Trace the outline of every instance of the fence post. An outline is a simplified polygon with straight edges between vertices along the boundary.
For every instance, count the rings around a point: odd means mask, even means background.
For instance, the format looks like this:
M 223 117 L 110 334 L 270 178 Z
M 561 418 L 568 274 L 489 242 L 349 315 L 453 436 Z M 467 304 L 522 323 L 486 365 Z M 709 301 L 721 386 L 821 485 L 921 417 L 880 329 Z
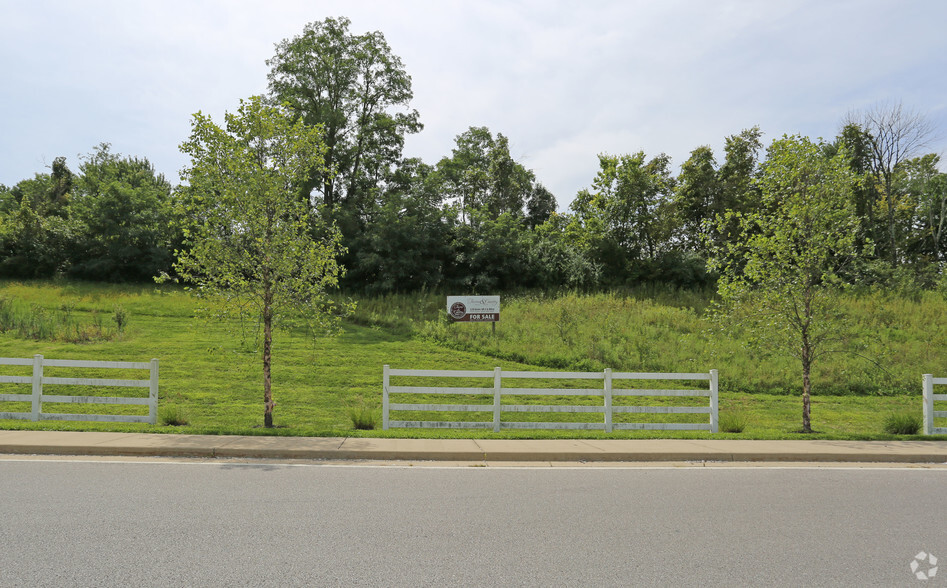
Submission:
M 926 436 L 932 434 L 933 426 L 933 378 L 932 374 L 923 374 L 923 432 Z
M 149 420 L 150 424 L 155 425 L 157 421 L 157 410 L 159 391 L 158 383 L 159 379 L 159 359 L 153 358 L 150 363 L 149 401 Z
M 501 410 L 501 367 L 495 367 L 494 374 L 494 395 L 493 418 L 493 428 L 494 432 L 500 432 Z
M 719 422 L 718 417 L 718 408 L 719 404 L 718 399 L 719 388 L 718 371 L 714 369 L 710 371 L 710 424 L 712 433 L 718 433 Z
M 611 368 L 606 368 L 604 372 L 604 416 L 605 432 L 610 434 L 613 430 L 612 397 L 612 372 Z
M 389 365 L 383 365 L 383 430 L 389 430 Z
M 42 379 L 43 377 L 43 356 L 37 353 L 34 357 L 32 383 L 32 421 L 38 421 L 41 413 Z

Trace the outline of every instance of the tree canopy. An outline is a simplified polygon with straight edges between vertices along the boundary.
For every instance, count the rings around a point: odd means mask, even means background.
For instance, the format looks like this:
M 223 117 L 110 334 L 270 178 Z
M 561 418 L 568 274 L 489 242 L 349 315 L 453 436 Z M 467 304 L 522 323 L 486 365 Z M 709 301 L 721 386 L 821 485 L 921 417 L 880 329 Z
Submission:
M 180 148 L 191 157 L 191 165 L 181 173 L 186 184 L 177 201 L 177 211 L 183 226 L 185 249 L 181 251 L 174 268 L 183 279 L 195 285 L 197 292 L 226 312 L 239 314 L 249 311 L 259 318 L 263 331 L 264 426 L 273 427 L 273 403 L 271 389 L 271 361 L 273 329 L 279 317 L 307 320 L 313 326 L 332 329 L 340 315 L 329 293 L 337 285 L 342 269 L 335 260 L 340 253 L 339 235 L 330 227 L 319 227 L 324 238 L 313 238 L 313 228 L 321 221 L 297 195 L 297 187 L 313 169 L 323 167 L 325 150 L 319 129 L 305 125 L 284 109 L 267 105 L 259 96 L 242 102 L 236 113 L 226 113 L 223 129 L 202 113 L 194 114 L 190 138 Z

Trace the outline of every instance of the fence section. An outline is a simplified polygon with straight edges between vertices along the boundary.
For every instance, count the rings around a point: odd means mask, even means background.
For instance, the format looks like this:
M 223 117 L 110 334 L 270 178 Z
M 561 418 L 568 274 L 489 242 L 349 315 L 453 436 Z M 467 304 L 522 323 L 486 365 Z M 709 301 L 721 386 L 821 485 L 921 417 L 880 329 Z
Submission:
M 158 396 L 158 359 L 153 359 L 149 362 L 86 361 L 76 360 L 50 360 L 36 354 L 33 359 L 0 358 L 0 366 L 32 366 L 32 376 L 0 376 L 0 384 L 32 384 L 31 394 L 0 394 L 0 402 L 31 402 L 32 412 L 0 412 L 0 419 L 93 421 L 143 423 L 156 424 Z M 43 412 L 43 402 L 61 404 L 101 404 L 124 405 L 148 405 L 149 415 L 68 414 Z M 145 370 L 149 370 L 149 378 L 144 380 L 48 377 L 43 374 L 46 367 Z M 44 385 L 95 386 L 145 388 L 149 389 L 148 397 L 116 397 L 53 395 L 44 393 Z
M 498 431 L 502 429 L 579 429 L 612 431 L 637 429 L 718 431 L 718 375 L 716 369 L 705 373 L 649 373 L 617 372 L 607 369 L 603 372 L 538 372 L 504 371 L 498 367 L 491 371 L 393 369 L 385 364 L 383 376 L 383 428 L 483 428 Z M 602 415 L 602 422 L 514 422 L 502 420 L 502 413 L 597 413 Z M 492 420 L 470 421 L 391 420 L 390 414 L 399 411 L 432 412 L 436 411 L 490 413 Z M 493 387 L 411 386 L 391 385 L 391 377 L 492 379 Z M 709 399 L 702 406 L 645 406 L 615 405 L 615 397 L 701 397 Z M 624 413 L 651 414 L 707 414 L 707 423 L 639 422 L 615 422 L 614 415 Z M 419 395 L 492 396 L 492 403 L 462 404 L 391 402 L 391 395 Z M 504 380 L 599 380 L 603 384 L 596 388 L 539 388 L 503 387 Z M 602 397 L 600 405 L 557 404 L 503 404 L 504 396 L 557 397 L 571 396 Z M 691 389 L 616 388 L 615 383 L 628 380 L 648 381 L 669 380 L 709 381 L 708 389 Z
M 923 431 L 925 435 L 940 434 L 947 434 L 947 428 L 943 427 L 935 427 L 934 418 L 947 418 L 947 411 L 934 411 L 934 405 L 935 401 L 947 401 L 947 394 L 934 394 L 934 385 L 947 385 L 947 378 L 936 378 L 929 374 L 923 376 Z

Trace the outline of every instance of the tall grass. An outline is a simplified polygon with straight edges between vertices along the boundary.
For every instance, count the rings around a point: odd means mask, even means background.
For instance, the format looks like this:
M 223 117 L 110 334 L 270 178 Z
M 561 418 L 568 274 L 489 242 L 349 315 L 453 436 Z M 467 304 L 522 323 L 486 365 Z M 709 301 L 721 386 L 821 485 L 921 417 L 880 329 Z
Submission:
M 444 296 L 429 294 L 418 296 L 396 295 L 358 300 L 357 320 L 362 324 L 388 327 L 404 335 L 416 335 L 447 348 L 475 352 L 501 359 L 557 369 L 676 372 L 720 370 L 722 388 L 730 392 L 790 394 L 801 393 L 801 370 L 797 359 L 746 344 L 739 333 L 725 334 L 714 328 L 706 314 L 713 293 L 653 287 L 629 291 L 593 294 L 565 293 L 556 295 L 524 294 L 501 298 L 501 319 L 494 332 L 488 323 L 450 323 L 446 317 Z M 850 343 L 822 357 L 814 366 L 814 393 L 835 395 L 858 394 L 884 395 L 916 393 L 920 374 L 947 372 L 944 351 L 947 347 L 947 301 L 941 293 L 927 291 L 909 299 L 873 290 L 854 295 L 839 296 L 837 303 L 849 318 Z
M 93 311 L 88 319 L 80 318 L 75 311 L 75 304 L 71 302 L 62 302 L 57 309 L 50 310 L 36 303 L 27 304 L 6 296 L 0 296 L 0 333 L 11 333 L 20 338 L 38 340 L 59 341 L 71 343 L 81 343 L 110 340 L 123 332 L 128 320 L 127 313 L 122 309 L 116 309 L 113 319 L 115 323 L 114 329 L 104 325 L 101 317 L 97 311 Z
M 339 337 L 314 339 L 302 329 L 280 328 L 274 342 L 272 377 L 277 428 L 263 430 L 261 351 L 242 344 L 228 324 L 195 320 L 196 302 L 182 289 L 170 286 L 0 281 L 0 293 L 22 310 L 35 306 L 50 316 L 67 312 L 83 325 L 97 316 L 110 330 L 119 306 L 132 318 L 121 337 L 79 344 L 62 341 L 25 339 L 10 331 L 0 334 L 0 357 L 28 357 L 40 352 L 48 358 L 129 361 L 161 360 L 159 411 L 166 413 L 165 425 L 3 420 L 0 426 L 10 428 L 196 433 L 408 437 L 600 438 L 711 437 L 708 432 L 625 431 L 608 435 L 600 431 L 580 431 L 358 430 L 349 409 L 365 404 L 359 423 L 380 419 L 383 365 L 423 369 L 530 369 L 501 357 L 522 357 L 534 367 L 542 362 L 587 365 L 616 362 L 608 367 L 637 371 L 639 365 L 662 371 L 719 369 L 721 374 L 720 413 L 746 415 L 745 431 L 716 435 L 740 438 L 798 438 L 801 410 L 799 399 L 785 394 L 799 390 L 793 362 L 708 334 L 704 310 L 712 295 L 655 288 L 591 295 L 573 293 L 504 295 L 496 339 L 487 324 L 446 324 L 446 300 L 440 294 L 404 295 L 359 300 L 359 314 Z M 819 438 L 892 438 L 880 428 L 885 414 L 919 411 L 920 373 L 945 374 L 945 300 L 924 294 L 907 302 L 877 293 L 841 301 L 853 314 L 853 328 L 867 337 L 858 353 L 874 356 L 885 372 L 869 361 L 840 354 L 829 355 L 816 375 L 813 415 Z M 28 376 L 30 367 L 4 366 L 3 375 Z M 4 384 L 3 393 L 19 394 L 23 384 Z M 903 381 L 905 395 L 886 395 L 900 390 L 885 384 Z M 832 382 L 846 396 L 824 394 Z M 0 409 L 13 411 L 28 410 L 28 405 Z

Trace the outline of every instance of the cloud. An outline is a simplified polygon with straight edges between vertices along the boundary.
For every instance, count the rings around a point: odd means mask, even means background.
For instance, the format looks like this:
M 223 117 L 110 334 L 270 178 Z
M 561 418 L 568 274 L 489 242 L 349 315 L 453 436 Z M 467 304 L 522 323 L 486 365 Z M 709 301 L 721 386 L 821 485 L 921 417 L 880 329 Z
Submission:
M 76 165 L 75 156 L 106 140 L 120 153 L 147 157 L 172 180 L 186 161 L 176 147 L 188 135 L 190 115 L 200 110 L 219 120 L 243 98 L 266 90 L 267 60 L 280 40 L 299 34 L 305 23 L 333 16 L 349 16 L 353 33 L 380 29 L 412 77 L 416 107 L 426 128 L 406 142 L 406 153 L 432 163 L 449 154 L 455 137 L 471 126 L 485 126 L 510 138 L 512 150 L 558 198 L 561 210 L 595 177 L 598 153 L 667 152 L 678 166 L 698 145 L 709 144 L 719 152 L 725 137 L 758 123 L 768 139 L 794 132 L 831 138 L 845 112 L 888 99 L 900 99 L 946 126 L 947 40 L 939 29 L 947 19 L 947 4 L 935 0 L 896 4 L 879 0 L 755 2 L 645 1 L 550 2 L 497 0 L 476 2 L 242 1 L 82 2 L 38 1 L 0 4 L 0 52 L 5 91 L 0 94 L 0 182 L 10 185 L 39 171 L 60 154 Z

